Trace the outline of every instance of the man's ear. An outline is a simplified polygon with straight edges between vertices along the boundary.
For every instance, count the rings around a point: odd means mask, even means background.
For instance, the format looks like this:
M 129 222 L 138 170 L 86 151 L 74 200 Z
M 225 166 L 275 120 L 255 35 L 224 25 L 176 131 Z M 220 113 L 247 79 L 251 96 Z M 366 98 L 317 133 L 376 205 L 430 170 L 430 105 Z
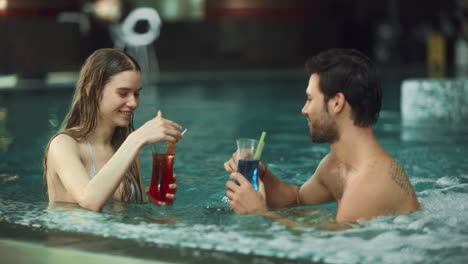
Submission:
M 330 103 L 331 103 L 329 106 L 334 113 L 339 113 L 342 111 L 343 111 L 346 101 L 346 99 L 343 93 L 339 92 L 334 97 L 330 99 Z

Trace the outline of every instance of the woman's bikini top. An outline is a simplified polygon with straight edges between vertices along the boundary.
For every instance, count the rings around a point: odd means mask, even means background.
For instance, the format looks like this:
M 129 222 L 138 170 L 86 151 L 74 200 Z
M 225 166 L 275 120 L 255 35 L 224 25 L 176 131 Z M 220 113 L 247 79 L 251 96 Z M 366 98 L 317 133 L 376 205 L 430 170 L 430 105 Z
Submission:
M 142 198 L 140 190 L 135 184 L 133 181 L 131 185 L 130 184 L 131 189 L 131 193 L 129 199 L 129 201 L 135 201 L 135 197 L 136 199 L 136 201 L 142 201 Z M 90 153 L 92 164 L 91 172 L 91 176 L 94 177 L 97 173 L 94 157 L 94 153 L 91 145 L 87 138 L 86 140 L 87 145 Z

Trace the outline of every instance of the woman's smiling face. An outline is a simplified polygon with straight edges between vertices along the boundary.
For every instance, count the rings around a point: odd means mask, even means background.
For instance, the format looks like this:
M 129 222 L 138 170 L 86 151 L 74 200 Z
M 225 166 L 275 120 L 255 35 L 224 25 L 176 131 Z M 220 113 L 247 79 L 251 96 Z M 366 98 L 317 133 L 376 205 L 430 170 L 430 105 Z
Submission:
M 139 106 L 139 93 L 142 88 L 140 72 L 136 71 L 124 71 L 111 77 L 109 81 L 105 84 L 100 102 L 99 121 L 103 124 L 107 124 L 114 127 L 123 127 L 128 126 L 133 112 Z

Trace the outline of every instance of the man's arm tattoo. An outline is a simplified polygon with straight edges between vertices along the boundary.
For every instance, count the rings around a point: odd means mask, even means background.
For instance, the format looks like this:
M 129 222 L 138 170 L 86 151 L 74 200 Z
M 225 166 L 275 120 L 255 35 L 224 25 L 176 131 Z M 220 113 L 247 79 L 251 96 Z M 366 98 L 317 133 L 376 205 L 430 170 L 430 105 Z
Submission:
M 414 191 L 410 182 L 409 181 L 407 176 L 405 172 L 401 166 L 394 160 L 392 160 L 390 166 L 390 174 L 392 178 L 398 186 L 408 194 L 412 194 Z

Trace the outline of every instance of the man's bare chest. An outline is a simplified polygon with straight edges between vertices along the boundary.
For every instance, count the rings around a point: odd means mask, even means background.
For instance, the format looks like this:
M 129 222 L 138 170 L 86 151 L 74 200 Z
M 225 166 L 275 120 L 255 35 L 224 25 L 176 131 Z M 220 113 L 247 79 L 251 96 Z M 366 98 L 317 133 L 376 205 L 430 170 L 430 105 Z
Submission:
M 324 183 L 329 191 L 331 192 L 337 202 L 339 202 L 343 196 L 344 192 L 346 188 L 348 179 L 349 179 L 350 175 L 351 172 L 346 167 L 344 164 L 339 164 L 331 169 L 329 173 L 327 178 L 325 179 Z

